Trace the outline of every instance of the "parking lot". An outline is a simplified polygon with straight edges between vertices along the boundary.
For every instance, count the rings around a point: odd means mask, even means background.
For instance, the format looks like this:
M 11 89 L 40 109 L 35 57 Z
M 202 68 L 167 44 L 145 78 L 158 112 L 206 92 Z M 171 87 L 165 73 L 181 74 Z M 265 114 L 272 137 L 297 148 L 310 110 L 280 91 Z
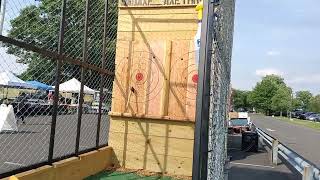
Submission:
M 19 131 L 12 133 L 13 132 L 0 133 L 0 174 L 20 168 L 30 166 L 30 165 L 47 161 L 48 157 L 51 122 L 51 116 L 33 116 L 25 118 L 25 124 L 18 120 L 18 127 Z M 58 115 L 56 128 L 54 152 L 54 159 L 73 154 L 75 152 L 77 128 L 77 114 L 73 114 L 71 115 Z M 83 114 L 80 137 L 80 151 L 81 151 L 96 147 L 96 139 L 98 116 L 97 114 Z M 99 141 L 101 145 L 107 144 L 108 130 L 108 116 L 103 114 L 101 124 L 101 131 Z

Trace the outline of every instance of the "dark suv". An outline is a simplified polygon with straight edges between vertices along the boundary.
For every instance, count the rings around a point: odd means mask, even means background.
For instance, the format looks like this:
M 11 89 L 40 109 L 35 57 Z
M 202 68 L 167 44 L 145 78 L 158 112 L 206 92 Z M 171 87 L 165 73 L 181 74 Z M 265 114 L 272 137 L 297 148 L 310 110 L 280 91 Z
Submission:
M 293 111 L 292 113 L 292 117 L 295 118 L 299 118 L 300 115 L 306 113 L 303 111 Z
M 299 115 L 299 119 L 301 119 L 306 120 L 308 116 L 312 115 L 313 114 L 317 114 L 313 112 L 307 112 Z

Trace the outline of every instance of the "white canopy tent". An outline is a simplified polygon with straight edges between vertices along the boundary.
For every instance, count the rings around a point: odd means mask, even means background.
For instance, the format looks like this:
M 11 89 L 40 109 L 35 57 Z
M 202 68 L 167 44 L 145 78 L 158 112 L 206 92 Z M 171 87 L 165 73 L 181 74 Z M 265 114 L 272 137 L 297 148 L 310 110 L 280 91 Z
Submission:
M 70 80 L 60 84 L 59 87 L 59 91 L 61 92 L 76 93 L 80 93 L 81 82 L 74 78 L 73 78 Z M 82 91 L 86 94 L 93 94 L 91 95 L 95 94 L 95 90 L 92 89 L 86 86 L 84 86 L 84 91 Z
M 33 86 L 20 79 L 10 72 L 6 71 L 4 71 L 0 73 L 0 86 L 9 87 L 29 88 L 27 89 L 31 88 L 35 88 Z
M 62 93 L 66 93 L 66 96 L 64 97 L 67 97 L 67 93 L 72 93 L 79 94 L 80 92 L 81 82 L 74 78 L 70 79 L 70 80 L 60 84 L 59 87 L 59 92 Z M 93 95 L 95 94 L 95 90 L 92 89 L 84 85 L 84 89 L 83 90 L 84 94 L 88 94 Z M 80 96 L 78 94 L 77 98 L 77 102 L 74 102 L 75 99 L 73 99 L 71 103 L 74 104 L 78 104 Z M 53 89 L 52 91 L 54 91 Z M 54 86 L 53 87 L 54 89 Z
M 17 77 L 12 73 L 8 71 L 3 71 L 1 72 L 0 73 L 0 87 L 2 87 L 3 88 L 2 93 L 2 98 L 8 98 L 9 88 L 13 88 L 30 89 L 34 89 L 35 87 L 29 84 Z M 6 89 L 6 94 L 5 91 L 5 87 Z

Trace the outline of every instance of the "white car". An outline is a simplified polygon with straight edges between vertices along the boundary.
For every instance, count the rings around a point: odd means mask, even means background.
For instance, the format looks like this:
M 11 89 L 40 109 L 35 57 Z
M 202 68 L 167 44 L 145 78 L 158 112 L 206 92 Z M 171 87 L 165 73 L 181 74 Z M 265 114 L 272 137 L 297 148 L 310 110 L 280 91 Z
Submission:
M 99 102 L 93 102 L 89 109 L 89 113 L 96 114 L 100 113 L 99 112 Z M 106 113 L 108 113 L 110 109 L 110 107 L 109 109 L 105 103 L 102 103 L 102 105 L 101 109 L 103 114 Z

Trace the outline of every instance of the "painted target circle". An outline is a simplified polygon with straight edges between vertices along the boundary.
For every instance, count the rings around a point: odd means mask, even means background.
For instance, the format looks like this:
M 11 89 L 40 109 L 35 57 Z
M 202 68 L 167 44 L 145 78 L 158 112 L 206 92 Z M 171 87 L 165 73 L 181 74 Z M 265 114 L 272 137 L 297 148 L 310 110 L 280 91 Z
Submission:
M 193 84 L 194 83 L 196 83 L 197 85 L 198 81 L 198 74 L 194 74 L 192 77 Z
M 174 93 L 177 94 L 182 101 L 180 102 L 185 102 L 186 104 L 187 105 L 194 106 L 196 98 L 198 81 L 198 67 L 195 63 L 194 58 L 195 53 L 193 52 L 188 52 L 190 53 L 183 54 L 172 63 L 171 68 L 170 86 L 171 86 Z M 185 99 L 189 102 L 186 102 L 182 99 Z
M 136 74 L 136 80 L 138 81 L 142 81 L 144 77 L 143 73 L 139 72 Z
M 162 87 L 161 77 L 162 75 L 160 69 L 163 69 L 161 62 L 151 53 L 146 51 L 135 51 L 131 58 L 124 58 L 117 64 L 116 77 L 122 77 L 120 83 L 119 81 L 120 86 L 127 95 L 131 93 L 130 102 L 141 103 L 149 101 L 153 99 L 159 95 L 161 91 Z M 128 76 L 128 80 L 124 80 L 126 75 Z
M 147 81 L 149 77 L 148 78 L 148 73 L 145 69 L 142 68 L 138 69 L 132 69 L 130 72 L 130 81 L 132 84 L 141 85 L 145 85 L 143 84 L 147 83 Z

